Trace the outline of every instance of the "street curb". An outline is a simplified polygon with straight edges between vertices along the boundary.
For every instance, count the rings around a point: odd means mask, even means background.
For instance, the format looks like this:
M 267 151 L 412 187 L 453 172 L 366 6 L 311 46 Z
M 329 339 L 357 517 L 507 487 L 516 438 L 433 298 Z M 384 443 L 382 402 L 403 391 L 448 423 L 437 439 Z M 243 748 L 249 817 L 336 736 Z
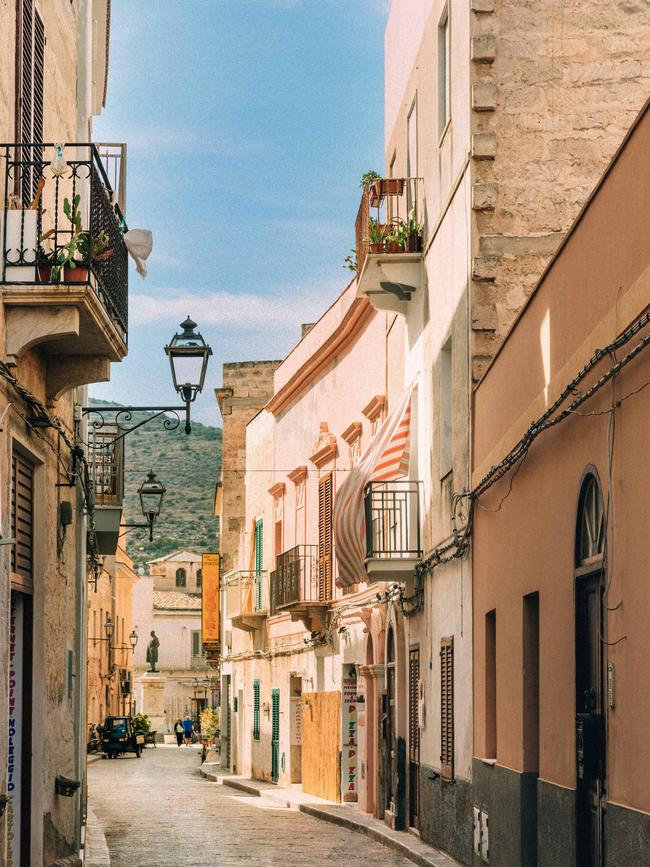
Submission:
M 106 839 L 103 829 L 89 805 L 87 812 L 85 834 L 85 842 L 83 863 L 85 867 L 110 867 L 111 861 Z
M 417 851 L 415 845 L 430 848 L 425 844 L 414 838 L 412 844 L 394 837 L 388 828 L 386 831 L 370 827 L 362 821 L 357 820 L 350 816 L 345 816 L 311 804 L 301 804 L 298 810 L 313 817 L 345 828 L 360 833 L 392 850 L 397 852 L 421 867 L 455 867 L 459 863 L 440 852 L 431 854 Z

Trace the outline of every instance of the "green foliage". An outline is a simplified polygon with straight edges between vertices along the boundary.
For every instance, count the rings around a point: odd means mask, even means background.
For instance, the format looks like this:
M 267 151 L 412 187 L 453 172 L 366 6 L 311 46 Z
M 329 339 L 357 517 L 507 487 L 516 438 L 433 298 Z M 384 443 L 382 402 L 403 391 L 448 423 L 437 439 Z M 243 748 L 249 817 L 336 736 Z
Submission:
M 201 732 L 203 739 L 217 737 L 219 734 L 219 710 L 208 708 L 201 709 L 200 720 Z
M 184 549 L 197 554 L 219 551 L 219 535 L 218 520 L 213 513 L 215 485 L 220 476 L 221 460 L 221 429 L 203 425 L 193 420 L 191 436 L 184 434 L 184 420 L 175 431 L 165 431 L 159 418 L 127 435 L 125 439 L 125 472 L 124 523 L 143 523 L 143 518 L 137 491 L 149 470 L 153 469 L 167 490 L 163 501 L 161 513 L 154 526 L 154 541 L 149 543 L 147 530 L 131 530 L 126 537 L 127 551 L 134 561 L 134 568 L 143 567 L 148 575 L 147 561 Z M 142 420 L 147 413 L 134 413 L 132 424 Z M 90 404 L 108 403 L 91 399 Z
M 369 218 L 369 235 L 368 240 L 370 244 L 383 244 L 386 240 L 386 227 L 378 222 L 375 218 Z
M 149 733 L 152 729 L 149 717 L 146 714 L 140 713 L 135 715 L 132 719 L 133 728 L 135 733 Z
M 361 188 L 365 190 L 365 189 L 376 181 L 381 179 L 381 175 L 371 169 L 370 171 L 365 172 L 362 176 L 360 184 Z

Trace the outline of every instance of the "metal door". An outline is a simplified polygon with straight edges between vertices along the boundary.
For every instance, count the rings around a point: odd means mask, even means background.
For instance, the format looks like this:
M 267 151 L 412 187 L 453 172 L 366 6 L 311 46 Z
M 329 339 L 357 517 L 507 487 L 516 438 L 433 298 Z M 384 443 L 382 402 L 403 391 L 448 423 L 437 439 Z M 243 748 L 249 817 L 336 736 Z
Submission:
M 279 757 L 280 735 L 280 689 L 272 689 L 272 778 L 273 782 L 277 782 L 279 778 Z
M 409 762 L 408 768 L 409 780 L 408 796 L 409 800 L 409 827 L 419 828 L 419 766 L 420 748 L 419 707 L 419 689 L 420 669 L 419 648 L 411 648 L 409 656 Z
M 604 817 L 606 798 L 606 759 L 605 714 L 603 679 L 603 606 L 601 572 L 576 580 L 576 603 L 575 607 L 576 629 L 576 695 L 577 807 L 576 819 L 577 867 L 601 867 L 604 863 Z
M 226 676 L 225 693 L 226 723 L 226 767 L 231 769 L 231 757 L 232 753 L 231 746 L 231 680 L 230 676 Z

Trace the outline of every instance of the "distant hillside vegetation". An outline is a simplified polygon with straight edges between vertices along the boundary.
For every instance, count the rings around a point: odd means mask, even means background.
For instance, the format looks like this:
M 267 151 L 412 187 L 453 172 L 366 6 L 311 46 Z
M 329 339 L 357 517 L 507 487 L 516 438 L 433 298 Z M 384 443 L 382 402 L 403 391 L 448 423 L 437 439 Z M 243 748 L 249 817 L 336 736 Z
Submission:
M 134 561 L 135 567 L 146 566 L 147 561 L 167 554 L 182 548 L 198 554 L 219 551 L 218 521 L 213 512 L 215 483 L 220 476 L 222 429 L 192 421 L 192 432 L 188 437 L 184 432 L 184 419 L 177 430 L 170 432 L 163 429 L 161 420 L 157 419 L 127 435 L 125 439 L 125 479 L 124 522 L 143 522 L 137 490 L 151 468 L 166 488 L 161 514 L 154 525 L 154 541 L 149 543 L 147 530 L 130 530 L 127 537 L 127 551 Z M 90 404 L 120 405 L 91 399 Z M 133 416 L 136 421 L 147 414 L 141 413 Z

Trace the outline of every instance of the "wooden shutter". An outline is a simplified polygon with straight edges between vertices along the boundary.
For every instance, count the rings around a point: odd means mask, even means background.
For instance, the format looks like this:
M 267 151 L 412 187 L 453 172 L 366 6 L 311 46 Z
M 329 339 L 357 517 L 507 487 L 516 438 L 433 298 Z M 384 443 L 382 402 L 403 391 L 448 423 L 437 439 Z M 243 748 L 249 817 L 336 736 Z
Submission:
M 440 652 L 441 664 L 441 778 L 447 781 L 454 780 L 454 676 L 453 653 L 453 636 L 441 638 L 441 648 Z
M 16 540 L 16 544 L 11 547 L 11 570 L 26 583 L 31 586 L 33 581 L 33 481 L 34 469 L 33 464 L 18 454 L 13 454 L 12 459 L 11 523 L 11 536 Z
M 332 474 L 330 473 L 319 480 L 319 558 L 318 581 L 318 601 L 327 601 L 331 598 L 332 592 Z
M 34 144 L 32 148 L 19 150 L 18 158 L 38 162 L 43 159 L 44 115 L 44 86 L 45 30 L 43 20 L 34 7 L 34 0 L 20 0 L 17 22 L 16 103 L 16 129 L 18 141 L 25 144 Z M 38 181 L 42 173 L 39 166 L 23 167 L 19 192 L 25 207 L 34 197 Z
M 416 764 L 419 763 L 420 729 L 419 722 L 419 691 L 420 667 L 419 648 L 411 648 L 409 657 L 409 762 Z
M 257 678 L 253 684 L 253 740 L 260 741 L 260 682 Z
M 254 603 L 255 611 L 262 611 L 262 581 L 263 559 L 263 518 L 256 521 L 255 530 L 255 576 Z

